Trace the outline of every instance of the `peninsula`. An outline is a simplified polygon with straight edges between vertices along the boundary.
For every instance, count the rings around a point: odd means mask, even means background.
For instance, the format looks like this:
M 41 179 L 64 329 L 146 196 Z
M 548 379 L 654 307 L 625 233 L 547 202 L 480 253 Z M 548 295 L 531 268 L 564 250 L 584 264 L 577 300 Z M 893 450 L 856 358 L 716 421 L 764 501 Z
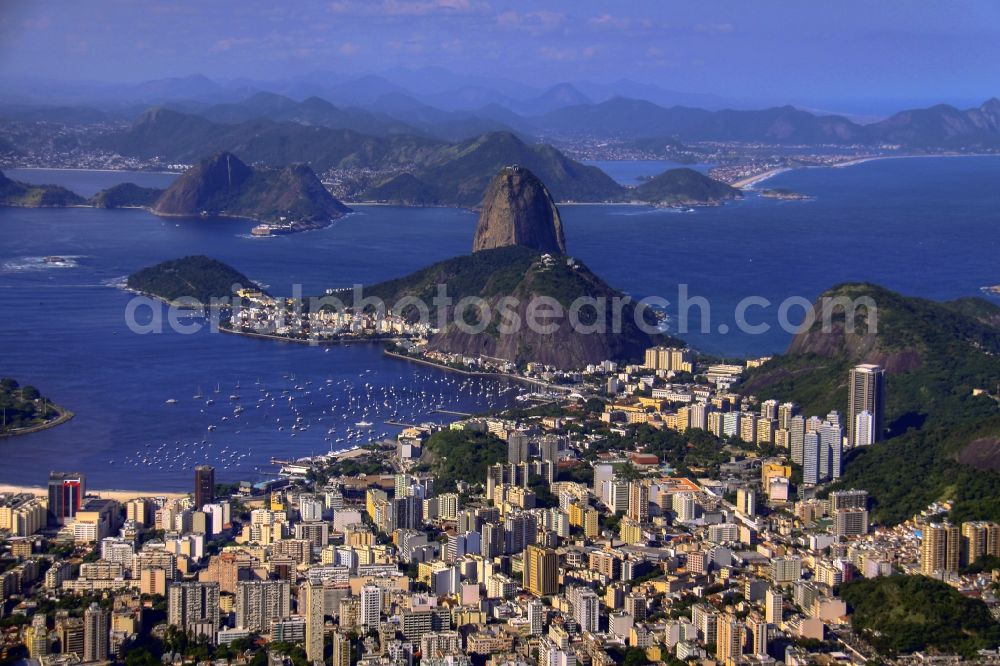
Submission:
M 45 397 L 33 386 L 20 384 L 17 380 L 10 378 L 0 378 L 0 412 L 3 416 L 0 420 L 0 438 L 27 434 L 59 425 L 71 419 L 74 413 L 55 404 Z
M 202 255 L 195 255 L 167 261 L 140 270 L 128 276 L 126 283 L 128 289 L 172 303 L 183 303 L 182 299 L 194 299 L 207 306 L 213 299 L 231 298 L 239 292 L 260 292 L 260 287 L 245 275 L 224 263 Z

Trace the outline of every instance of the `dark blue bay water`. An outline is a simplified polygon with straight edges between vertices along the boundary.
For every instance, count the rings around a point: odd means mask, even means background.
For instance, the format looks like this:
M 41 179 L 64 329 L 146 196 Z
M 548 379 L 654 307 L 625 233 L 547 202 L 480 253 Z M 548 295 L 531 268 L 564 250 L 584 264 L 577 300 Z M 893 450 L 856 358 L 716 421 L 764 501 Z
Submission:
M 660 174 L 669 169 L 684 168 L 691 168 L 705 173 L 714 165 L 708 164 L 686 164 L 665 160 L 639 160 L 617 161 L 589 160 L 585 164 L 597 166 L 618 182 L 624 185 L 634 186 L 640 184 L 643 180 Z
M 31 169 L 9 169 L 4 172 L 7 177 L 11 179 L 34 184 L 52 184 L 66 187 L 83 196 L 88 197 L 102 190 L 123 182 L 130 182 L 144 187 L 165 188 L 176 178 L 176 174 L 157 172 L 94 171 L 67 169 Z
M 0 373 L 32 384 L 78 414 L 70 423 L 52 430 L 1 442 L 0 483 L 43 483 L 49 469 L 79 469 L 89 474 L 93 487 L 180 489 L 190 486 L 191 466 L 205 461 L 218 465 L 222 479 L 249 478 L 272 457 L 304 455 L 358 443 L 356 422 L 372 422 L 375 434 L 396 432 L 384 419 L 424 420 L 435 407 L 471 412 L 510 402 L 519 389 L 502 382 L 474 380 L 385 358 L 377 347 L 361 345 L 319 348 L 207 333 L 134 335 L 125 326 L 124 311 L 130 295 L 109 285 L 138 268 L 169 258 L 202 252 L 226 261 L 281 295 L 300 283 L 306 294 L 403 275 L 433 261 L 469 251 L 476 216 L 460 210 L 359 207 L 359 212 L 322 231 L 267 239 L 249 238 L 249 222 L 204 220 L 162 220 L 141 211 L 0 209 Z M 777 327 L 777 303 L 792 296 L 812 300 L 830 285 L 849 280 L 870 280 L 910 294 L 942 299 L 979 294 L 979 287 L 1000 282 L 1000 158 L 929 158 L 876 161 L 848 168 L 790 171 L 767 182 L 814 196 L 809 202 L 776 202 L 752 195 L 732 205 L 686 213 L 627 206 L 565 206 L 563 212 L 568 249 L 614 286 L 636 296 L 661 295 L 676 304 L 678 284 L 687 284 L 691 295 L 707 297 L 711 307 L 710 331 L 684 335 L 700 350 L 737 357 L 782 351 L 791 336 Z M 774 306 L 750 311 L 749 320 L 773 326 L 765 335 L 735 333 L 733 313 L 738 302 L 749 295 L 767 298 Z M 82 192 L 77 177 L 99 189 L 129 176 L 51 171 L 35 182 L 57 182 Z M 76 268 L 56 268 L 40 262 L 48 254 L 74 258 Z M 229 394 L 239 394 L 244 413 L 235 418 Z M 298 416 L 309 430 L 291 430 Z M 718 334 L 723 323 L 734 332 Z

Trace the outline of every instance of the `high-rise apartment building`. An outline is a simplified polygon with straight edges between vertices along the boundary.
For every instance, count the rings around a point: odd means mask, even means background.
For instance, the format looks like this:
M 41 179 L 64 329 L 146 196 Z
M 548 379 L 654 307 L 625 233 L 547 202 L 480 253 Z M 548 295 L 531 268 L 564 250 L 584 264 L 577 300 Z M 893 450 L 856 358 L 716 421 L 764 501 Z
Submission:
M 546 612 L 545 607 L 540 600 L 534 599 L 528 603 L 527 612 L 527 616 L 530 634 L 534 636 L 541 635 L 543 630 L 545 616 Z
M 290 587 L 288 581 L 280 580 L 264 580 L 262 581 L 244 581 L 237 584 L 235 602 L 236 626 L 256 633 L 267 633 L 272 620 L 281 619 L 290 615 Z
M 168 623 L 186 631 L 194 625 L 209 624 L 214 627 L 218 627 L 220 616 L 220 607 L 219 584 L 214 582 L 183 582 L 169 585 L 167 589 L 168 611 Z
M 72 521 L 82 506 L 86 490 L 85 474 L 76 472 L 50 472 L 48 486 L 48 514 L 50 525 L 62 525 Z
M 524 573 L 523 586 L 536 596 L 548 596 L 558 593 L 558 554 L 553 550 L 533 545 L 529 545 L 525 551 L 524 564 Z
M 921 552 L 921 573 L 928 575 L 935 575 L 948 572 L 957 573 L 960 565 L 960 559 L 961 543 L 958 526 L 946 523 L 931 523 L 924 526 L 922 531 Z
M 717 626 L 716 659 L 722 665 L 729 666 L 738 662 L 742 654 L 744 625 L 734 616 L 727 614 L 719 618 Z
M 109 652 L 109 638 L 110 628 L 108 611 L 104 610 L 97 603 L 93 603 L 84 611 L 84 648 L 82 658 L 82 662 L 95 662 L 108 660 Z
M 788 432 L 790 455 L 793 463 L 803 465 L 804 437 L 806 430 L 805 426 L 806 422 L 804 417 L 800 415 L 796 415 L 789 419 Z
M 358 623 L 367 629 L 377 628 L 380 622 L 383 603 L 383 589 L 375 585 L 366 585 L 361 589 L 360 598 L 359 618 Z
M 204 505 L 212 503 L 215 498 L 215 469 L 207 465 L 200 465 L 195 467 L 194 500 L 194 506 L 196 510 L 200 510 Z
M 307 580 L 300 588 L 299 598 L 299 613 L 305 617 L 305 647 L 307 659 L 312 663 L 323 660 L 324 652 L 324 619 L 325 615 L 324 592 L 322 583 L 318 581 Z M 334 666 L 339 666 L 338 655 L 335 648 L 333 662 Z M 348 644 L 347 665 L 349 665 L 350 650 Z
M 868 412 L 871 416 L 870 430 L 871 434 L 871 444 L 882 440 L 884 428 L 885 391 L 885 370 L 877 365 L 863 364 L 855 367 L 850 371 L 849 394 L 849 406 L 847 418 L 848 436 L 848 445 L 852 447 L 860 445 L 857 428 L 859 415 L 863 412 Z
M 803 473 L 803 483 L 815 485 L 821 480 L 821 462 L 822 448 L 819 433 L 815 431 L 805 432 L 803 443 L 802 461 Z
M 627 516 L 639 522 L 645 522 L 649 520 L 649 486 L 638 479 L 629 483 L 628 490 L 628 501 Z

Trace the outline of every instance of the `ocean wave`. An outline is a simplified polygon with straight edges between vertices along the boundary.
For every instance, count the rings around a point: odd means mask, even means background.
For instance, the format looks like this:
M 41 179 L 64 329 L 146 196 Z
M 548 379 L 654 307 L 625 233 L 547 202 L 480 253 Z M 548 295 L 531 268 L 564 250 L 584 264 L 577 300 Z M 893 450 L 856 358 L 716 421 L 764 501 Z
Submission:
M 696 212 L 694 208 L 655 207 L 649 207 L 638 210 L 617 211 L 610 214 L 614 216 L 624 216 L 628 217 L 637 216 L 643 216 L 665 214 L 687 214 Z
M 31 272 L 77 268 L 84 255 L 63 255 L 53 256 L 32 256 L 20 257 L 6 262 L 0 265 L 0 272 Z

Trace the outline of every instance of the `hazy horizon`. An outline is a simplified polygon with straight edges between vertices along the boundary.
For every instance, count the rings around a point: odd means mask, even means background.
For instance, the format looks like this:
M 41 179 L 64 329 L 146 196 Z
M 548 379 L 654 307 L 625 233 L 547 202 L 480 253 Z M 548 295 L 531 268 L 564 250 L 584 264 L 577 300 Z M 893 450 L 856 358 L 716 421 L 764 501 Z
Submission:
M 294 79 L 342 83 L 361 75 L 393 73 L 396 85 L 413 69 L 417 92 L 481 83 L 511 96 L 541 91 L 559 82 L 609 82 L 625 79 L 680 92 L 716 96 L 721 103 L 764 104 L 794 103 L 833 110 L 864 110 L 868 107 L 944 102 L 967 106 L 995 96 L 1000 88 L 994 64 L 1000 56 L 1000 5 L 982 0 L 922 4 L 918 13 L 907 2 L 863 3 L 852 0 L 832 6 L 770 2 L 747 4 L 729 2 L 697 7 L 679 3 L 633 2 L 624 7 L 598 2 L 550 1 L 530 4 L 500 0 L 343 0 L 278 8 L 259 1 L 202 4 L 191 2 L 133 4 L 107 0 L 83 4 L 30 3 L 14 0 L 0 9 L 0 76 L 6 80 L 122 84 L 201 74 L 215 81 L 255 84 Z

